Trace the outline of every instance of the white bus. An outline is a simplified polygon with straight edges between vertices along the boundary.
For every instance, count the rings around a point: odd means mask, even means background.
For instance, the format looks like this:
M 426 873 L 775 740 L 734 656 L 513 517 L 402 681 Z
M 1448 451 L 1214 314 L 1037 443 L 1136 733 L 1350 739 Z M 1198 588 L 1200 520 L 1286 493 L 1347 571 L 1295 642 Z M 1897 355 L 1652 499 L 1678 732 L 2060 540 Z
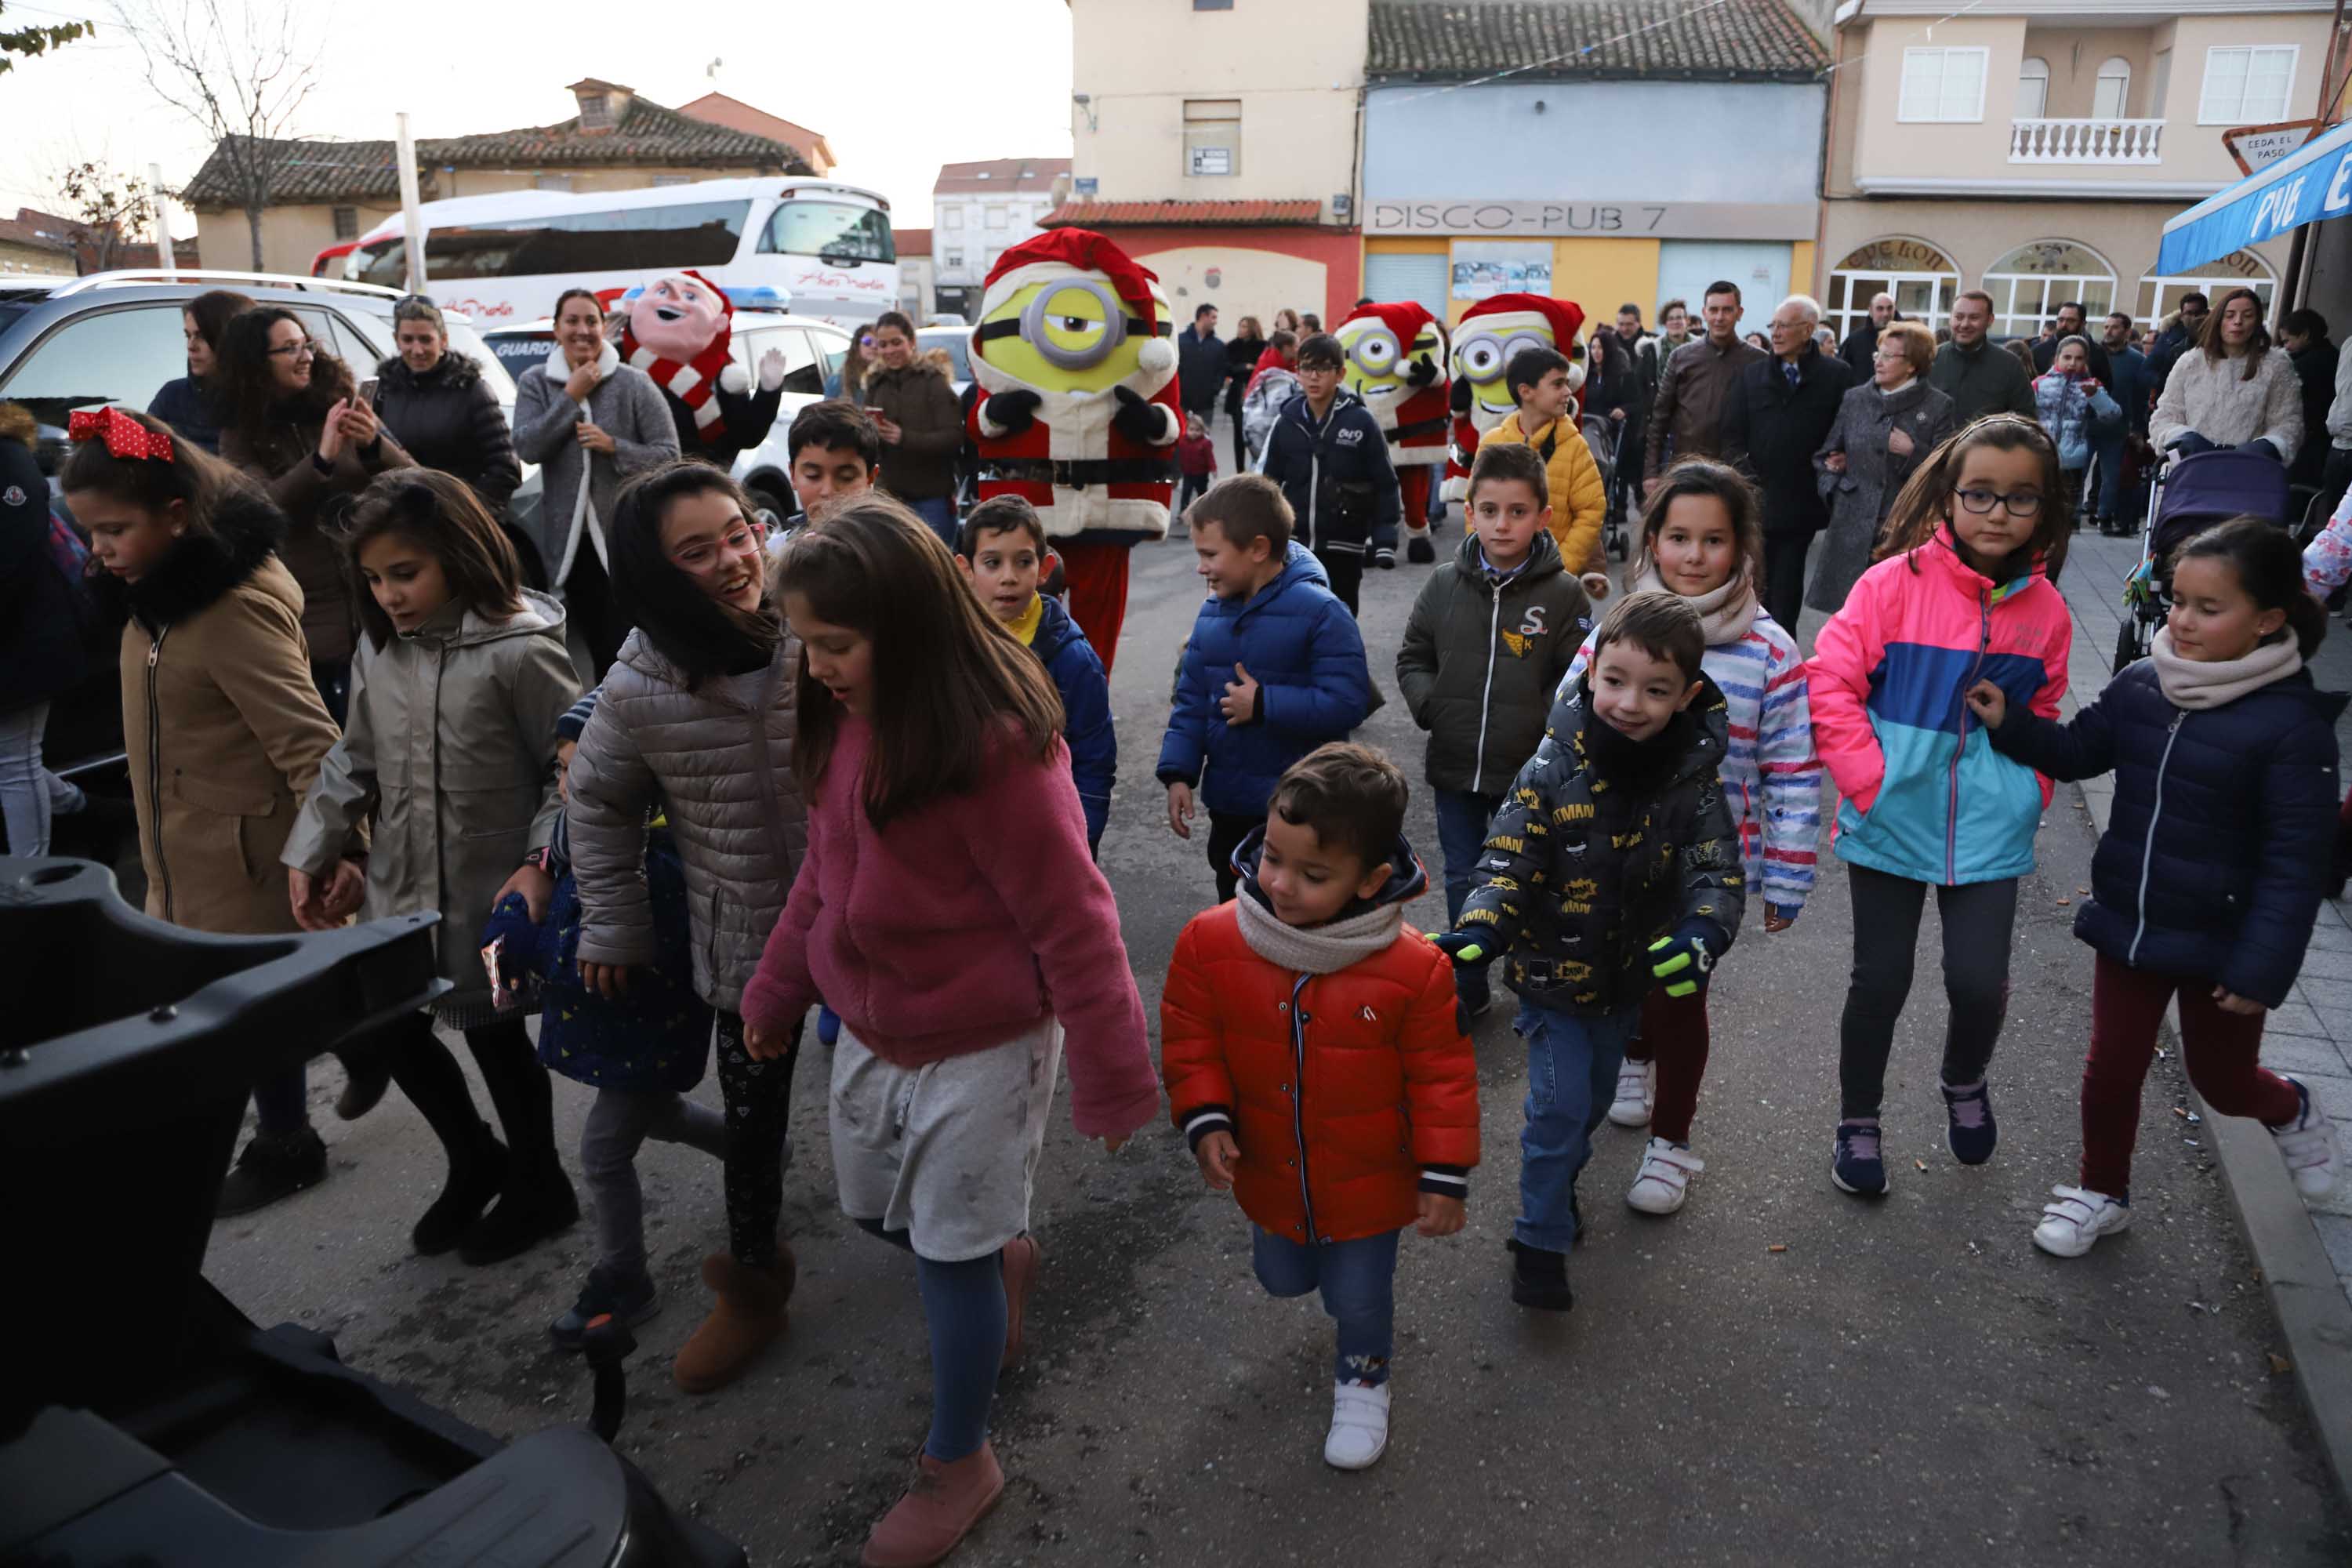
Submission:
M 521 190 L 425 203 L 427 292 L 440 306 L 466 312 L 482 327 L 543 317 L 563 289 L 583 287 L 610 300 L 625 289 L 682 268 L 694 268 L 725 289 L 776 289 L 797 314 L 816 316 L 854 331 L 898 303 L 899 280 L 887 200 L 874 192 L 822 179 L 780 176 L 721 179 L 625 191 L 580 194 Z M 395 214 L 366 233 L 344 263 L 350 279 L 402 288 L 407 272 L 403 219 Z

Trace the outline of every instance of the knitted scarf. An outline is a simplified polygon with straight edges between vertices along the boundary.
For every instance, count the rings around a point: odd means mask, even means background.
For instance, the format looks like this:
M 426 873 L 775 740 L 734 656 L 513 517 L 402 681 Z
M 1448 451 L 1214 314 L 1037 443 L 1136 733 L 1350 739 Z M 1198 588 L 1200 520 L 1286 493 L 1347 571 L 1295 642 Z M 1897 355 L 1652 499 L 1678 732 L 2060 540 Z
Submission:
M 2156 632 L 2151 654 L 2164 697 L 2176 707 L 2199 712 L 2223 706 L 2266 685 L 2288 678 L 2302 668 L 2304 662 L 2296 641 L 2291 635 L 2276 642 L 2260 644 L 2249 654 L 2235 660 L 2204 661 L 2188 659 L 2175 653 L 2168 626 Z
M 719 444 L 727 434 L 722 411 L 713 395 L 730 363 L 731 322 L 725 322 L 708 346 L 691 361 L 684 363 L 660 356 L 636 341 L 632 331 L 625 328 L 619 353 L 626 363 L 646 374 L 656 384 L 682 401 L 692 413 L 698 431 L 706 444 Z
M 1706 647 L 1717 647 L 1738 642 L 1747 635 L 1760 609 L 1760 602 L 1745 574 L 1704 595 L 1685 596 L 1685 601 L 1700 616 Z M 1674 592 L 1662 582 L 1654 555 L 1645 555 L 1643 566 L 1631 585 L 1630 592 Z
M 1258 956 L 1286 971 L 1320 975 L 1333 973 L 1381 952 L 1394 942 L 1402 928 L 1403 914 L 1402 903 L 1383 904 L 1312 929 L 1286 926 L 1262 900 L 1253 879 L 1243 887 L 1235 901 L 1240 930 L 1248 946 Z

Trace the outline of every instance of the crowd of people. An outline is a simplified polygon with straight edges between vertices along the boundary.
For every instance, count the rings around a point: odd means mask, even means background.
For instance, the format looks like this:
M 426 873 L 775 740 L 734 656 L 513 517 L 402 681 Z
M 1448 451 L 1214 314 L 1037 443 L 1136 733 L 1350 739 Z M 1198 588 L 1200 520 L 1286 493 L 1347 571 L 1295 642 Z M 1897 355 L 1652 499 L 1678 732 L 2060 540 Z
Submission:
M 1784 932 L 1814 895 L 1829 783 L 1854 933 L 1827 1169 L 1839 1190 L 1873 1198 L 1889 1190 L 1885 1078 L 1928 897 L 1938 905 L 1948 1018 L 1939 1079 L 1950 1153 L 1981 1165 L 1999 1145 L 1990 1070 L 2006 1011 L 2018 898 L 2053 782 L 2115 773 L 2117 799 L 2076 931 L 2095 951 L 2077 1180 L 2057 1186 L 2032 1240 L 2066 1258 L 2127 1225 L 2140 1087 L 2175 998 L 2188 1072 L 2214 1112 L 2258 1119 L 2305 1194 L 2335 1182 L 2335 1134 L 2306 1085 L 2260 1066 L 2263 1015 L 2286 1000 L 2344 837 L 2332 697 L 2305 668 L 2326 628 L 2315 592 L 2352 575 L 2352 519 L 2302 554 L 2275 525 L 2241 518 L 2183 545 L 2156 652 L 2062 723 L 2072 622 L 2055 586 L 2076 521 L 2124 493 L 2103 455 L 2141 426 L 2160 448 L 2300 451 L 2305 394 L 2244 290 L 2226 297 L 2157 374 L 2114 319 L 2097 345 L 2072 307 L 2044 357 L 1992 344 L 1989 298 L 1960 295 L 1947 342 L 1886 307 L 1839 345 L 1803 295 L 1779 303 L 1761 347 L 1740 340 L 1740 290 L 1724 282 L 1648 333 L 1631 304 L 1584 343 L 1519 350 L 1505 377 L 1516 409 L 1476 449 L 1459 545 L 1421 582 L 1392 669 L 1435 808 L 1444 922 L 1426 936 L 1404 921 L 1430 878 L 1406 833 L 1406 771 L 1354 735 L 1384 698 L 1359 626 L 1364 570 L 1397 565 L 1398 472 L 1330 334 L 1286 311 L 1223 342 L 1206 306 L 1173 347 L 1181 432 L 1164 466 L 1206 594 L 1181 654 L 1155 769 L 1169 832 L 1203 847 L 1214 899 L 1180 935 L 1164 984 L 1157 1063 L 1099 847 L 1116 800 L 1109 663 L 1051 589 L 1066 545 L 1011 488 L 958 507 L 955 453 L 1006 395 L 960 408 L 903 316 L 884 315 L 786 442 L 803 526 L 772 540 L 727 472 L 688 456 L 661 386 L 622 359 L 593 295 L 556 301 L 556 352 L 522 383 L 511 429 L 426 300 L 398 306 L 399 353 L 361 384 L 287 312 L 211 293 L 188 307 L 189 372 L 147 411 L 77 411 L 60 484 L 81 534 L 11 499 L 5 542 L 20 645 L 67 658 L 88 606 L 121 642 L 126 742 L 151 914 L 205 931 L 286 931 L 433 910 L 446 995 L 345 1060 L 344 1119 L 399 1087 L 442 1143 L 447 1176 L 410 1230 L 415 1251 L 495 1264 L 576 1224 L 582 1211 L 554 1134 L 552 1074 L 593 1092 L 578 1151 L 596 1258 L 550 1339 L 574 1351 L 595 1317 L 639 1322 L 659 1305 L 634 1160 L 646 1139 L 691 1145 L 719 1162 L 727 1241 L 700 1268 L 711 1305 L 672 1368 L 688 1394 L 733 1384 L 782 1331 L 798 1268 L 780 1219 L 793 1080 L 813 1015 L 841 1209 L 911 1258 L 928 1327 L 933 1407 L 915 1486 L 873 1527 L 867 1563 L 939 1562 L 1002 1493 L 988 1412 L 1045 1261 L 1029 1205 L 1061 1068 L 1076 1131 L 1113 1152 L 1163 1113 L 1252 1225 L 1252 1268 L 1273 1296 L 1318 1295 L 1336 1329 L 1328 1462 L 1361 1470 L 1388 1447 L 1399 1240 L 1458 1233 L 1482 1151 L 1473 1030 L 1507 986 L 1528 1057 L 1507 1290 L 1529 1310 L 1569 1310 L 1580 1180 L 1601 1119 L 1650 1128 L 1625 1202 L 1669 1216 L 1707 1169 L 1692 1139 L 1710 1046 L 1709 988 L 1748 921 Z M 299 1066 L 251 1085 L 257 1123 L 221 1190 L 222 1214 L 248 1213 L 327 1178 Z M 38 850 L 71 789 L 37 773 L 5 787 L 11 844 Z M 0 658 L 1 739 L 53 694 Z M 535 536 L 504 521 L 521 459 L 547 476 Z M 1622 583 L 1600 550 L 1612 507 L 1632 522 Z M 443 1036 L 462 1036 L 491 1100 L 487 1121 Z M 1597 464 L 1579 413 L 1614 426 L 1615 475 Z M 1235 473 L 1219 479 L 1211 427 L 1234 423 Z M 1796 630 L 1807 605 L 1830 615 L 1806 657 Z M 716 1059 L 721 1110 L 689 1097 Z M 26 434 L 0 410 L 0 464 Z

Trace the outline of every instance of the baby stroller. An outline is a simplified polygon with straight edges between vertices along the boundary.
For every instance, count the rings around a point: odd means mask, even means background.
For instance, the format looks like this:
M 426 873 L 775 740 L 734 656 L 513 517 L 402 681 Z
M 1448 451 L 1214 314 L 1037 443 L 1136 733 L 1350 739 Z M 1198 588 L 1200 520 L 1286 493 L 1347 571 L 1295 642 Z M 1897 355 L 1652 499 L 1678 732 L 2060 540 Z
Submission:
M 1588 414 L 1580 420 L 1581 432 L 1600 471 L 1604 497 L 1613 497 L 1616 492 L 1615 476 L 1621 425 L 1602 416 Z M 1625 519 L 1612 509 L 1604 526 L 1604 550 L 1607 560 L 1622 562 L 1628 558 L 1630 543 Z
M 2178 459 L 2156 477 L 2139 563 L 2126 581 L 2126 613 L 2117 634 L 2114 668 L 2116 673 L 2149 653 L 2155 633 L 2168 615 L 2170 595 L 2169 557 L 2184 540 L 2207 526 L 2242 515 L 2255 516 L 2284 528 L 2290 517 L 2290 488 L 2285 466 L 2263 453 L 2231 449 L 2212 449 Z

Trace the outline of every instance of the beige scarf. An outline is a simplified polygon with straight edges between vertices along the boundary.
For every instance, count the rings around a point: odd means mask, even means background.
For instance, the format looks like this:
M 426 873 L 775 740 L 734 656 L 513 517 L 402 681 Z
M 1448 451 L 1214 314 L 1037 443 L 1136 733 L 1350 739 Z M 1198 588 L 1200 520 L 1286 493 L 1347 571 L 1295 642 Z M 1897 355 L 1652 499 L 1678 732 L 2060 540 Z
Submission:
M 1718 647 L 1739 641 L 1749 630 L 1761 606 L 1752 584 L 1743 574 L 1707 594 L 1683 596 L 1701 618 L 1706 647 Z M 1645 554 L 1641 570 L 1631 585 L 1630 592 L 1674 592 L 1662 582 L 1654 555 Z
M 2175 654 L 2168 626 L 2156 632 L 2151 653 L 2163 695 L 2172 705 L 2187 710 L 2200 711 L 2221 707 L 2264 686 L 2290 677 L 2302 668 L 2304 662 L 2295 638 L 2291 634 L 2275 642 L 2258 645 L 2252 652 L 2236 660 L 2194 661 Z
M 1386 950 L 1397 939 L 1403 919 L 1402 904 L 1386 904 L 1314 928 L 1289 927 L 1245 887 L 1236 894 L 1237 918 L 1244 939 L 1256 955 L 1286 971 L 1319 975 L 1334 973 Z

